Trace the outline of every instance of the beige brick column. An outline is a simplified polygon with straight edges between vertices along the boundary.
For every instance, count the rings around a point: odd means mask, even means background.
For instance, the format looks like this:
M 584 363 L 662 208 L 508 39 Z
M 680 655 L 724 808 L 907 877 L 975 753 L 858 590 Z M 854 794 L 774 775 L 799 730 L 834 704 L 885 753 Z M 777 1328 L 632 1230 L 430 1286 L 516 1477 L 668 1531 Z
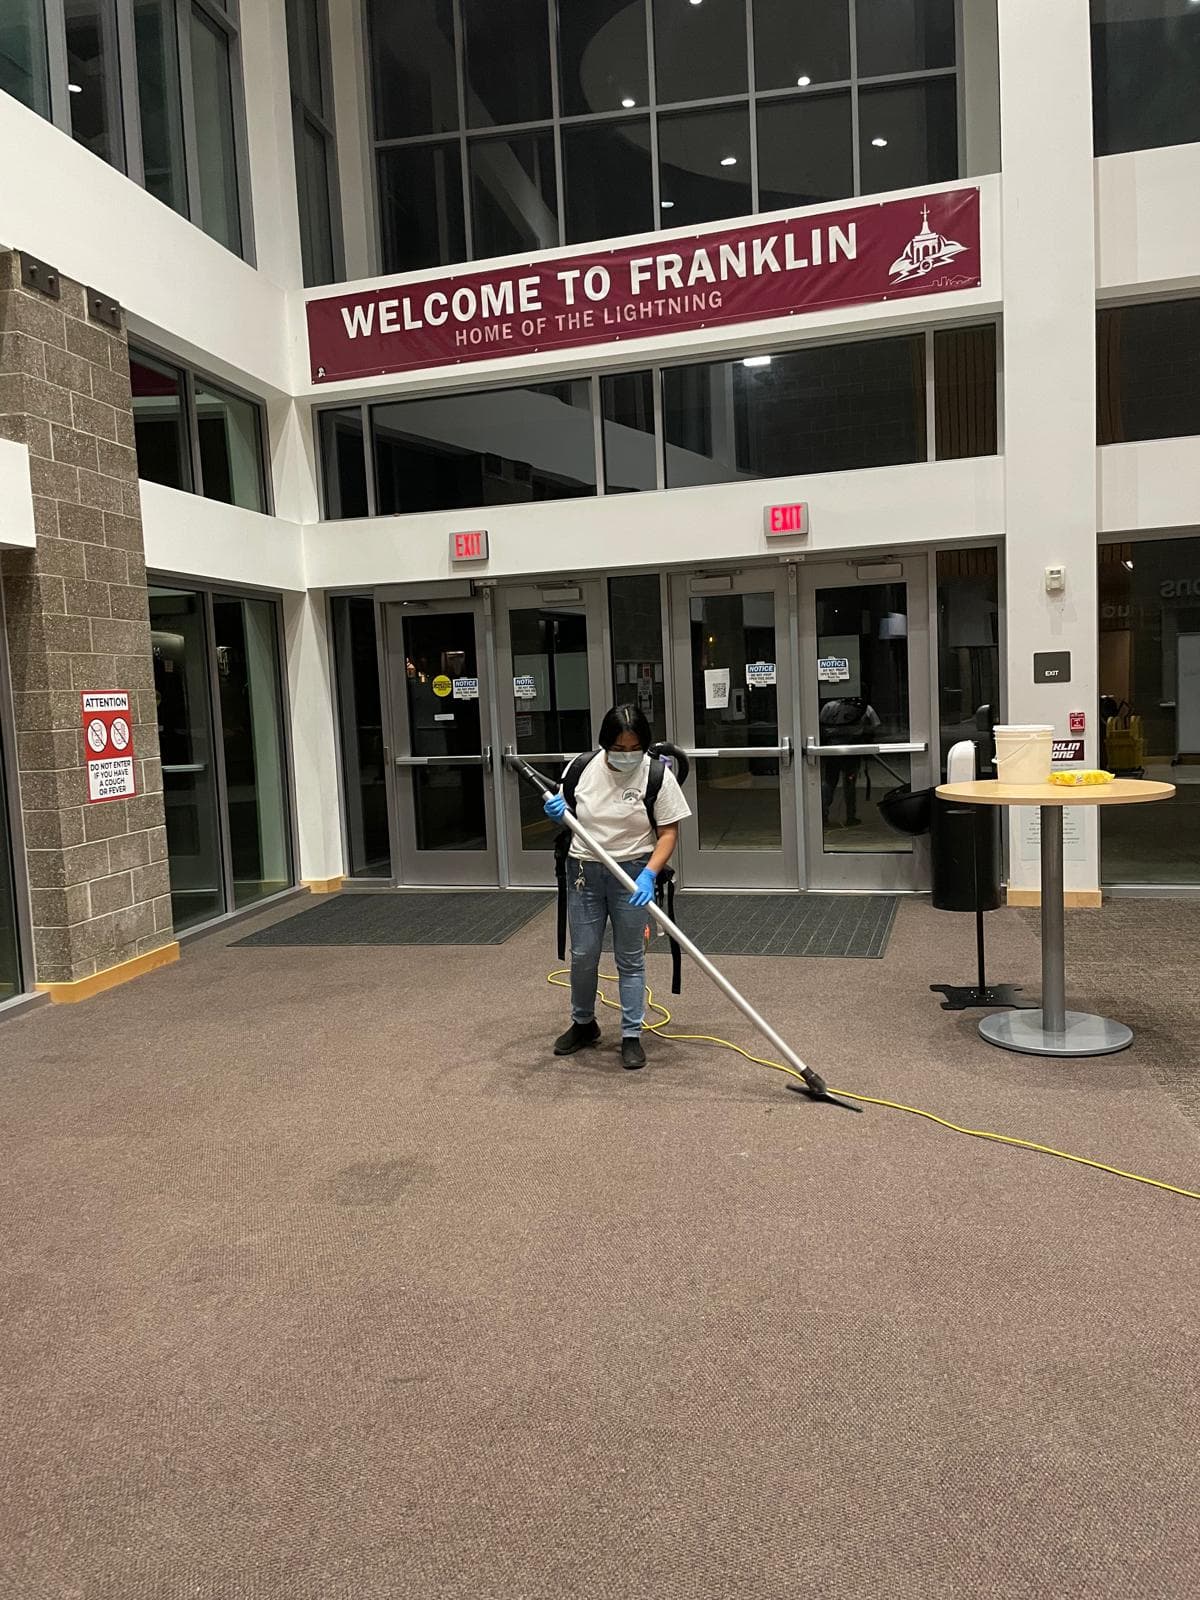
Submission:
M 64 279 L 57 301 L 22 285 L 18 255 L 0 253 L 0 436 L 28 444 L 38 546 L 0 554 L 16 731 L 16 766 L 25 835 L 34 931 L 36 982 L 60 999 L 79 998 L 177 954 L 172 925 L 147 595 L 126 338 L 89 318 L 83 287 Z M 127 690 L 131 697 L 138 795 L 133 799 L 88 804 L 79 696 L 86 690 Z

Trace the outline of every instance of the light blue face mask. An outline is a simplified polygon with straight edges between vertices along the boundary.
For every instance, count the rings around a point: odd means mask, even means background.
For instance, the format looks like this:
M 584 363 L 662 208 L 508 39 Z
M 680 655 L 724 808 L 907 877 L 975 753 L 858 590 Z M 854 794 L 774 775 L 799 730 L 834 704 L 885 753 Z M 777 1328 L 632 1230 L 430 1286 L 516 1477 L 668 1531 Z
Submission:
M 625 751 L 611 750 L 605 753 L 609 764 L 618 771 L 631 771 L 640 766 L 643 758 L 643 751 Z

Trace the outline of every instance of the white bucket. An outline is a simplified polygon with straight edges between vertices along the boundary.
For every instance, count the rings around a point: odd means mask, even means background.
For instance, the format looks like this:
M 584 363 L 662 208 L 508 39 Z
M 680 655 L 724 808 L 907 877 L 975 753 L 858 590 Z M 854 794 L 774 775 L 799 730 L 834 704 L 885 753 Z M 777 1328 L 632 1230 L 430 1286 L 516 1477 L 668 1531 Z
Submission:
M 1014 784 L 1042 784 L 1049 780 L 1052 762 L 1053 728 L 1049 725 L 995 725 L 997 775 L 1000 782 Z

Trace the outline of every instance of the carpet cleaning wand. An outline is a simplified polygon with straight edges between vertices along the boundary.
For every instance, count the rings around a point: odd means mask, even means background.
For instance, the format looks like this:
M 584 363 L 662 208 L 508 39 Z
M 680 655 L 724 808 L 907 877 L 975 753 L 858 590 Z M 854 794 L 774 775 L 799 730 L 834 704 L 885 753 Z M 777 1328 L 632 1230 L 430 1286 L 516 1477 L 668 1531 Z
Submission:
M 724 993 L 802 1079 L 810 1098 L 835 1104 L 852 1111 L 862 1111 L 859 1107 L 830 1093 L 822 1077 L 805 1064 L 791 1048 L 703 953 L 655 902 L 651 901 L 646 908 L 647 912 Z M 635 883 L 614 858 L 602 848 L 568 809 L 562 819 L 568 828 L 631 894 L 637 889 Z M 544 796 L 558 793 L 558 787 L 520 757 L 511 754 L 506 757 L 506 764 L 538 788 Z

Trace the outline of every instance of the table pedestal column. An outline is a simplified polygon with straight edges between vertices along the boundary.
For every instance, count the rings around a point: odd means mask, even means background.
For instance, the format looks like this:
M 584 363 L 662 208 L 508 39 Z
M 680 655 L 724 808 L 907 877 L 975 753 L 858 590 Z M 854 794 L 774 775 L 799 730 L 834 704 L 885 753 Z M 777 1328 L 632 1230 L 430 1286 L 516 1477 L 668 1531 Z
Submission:
M 1087 1056 L 1115 1053 L 1132 1043 L 1133 1033 L 1127 1026 L 1104 1018 L 1065 1009 L 1065 939 L 1063 849 L 1063 806 L 1041 806 L 1040 812 L 1042 1008 L 1002 1013 L 985 1018 L 979 1025 L 980 1035 L 990 1043 L 1015 1052 L 1052 1056 Z

